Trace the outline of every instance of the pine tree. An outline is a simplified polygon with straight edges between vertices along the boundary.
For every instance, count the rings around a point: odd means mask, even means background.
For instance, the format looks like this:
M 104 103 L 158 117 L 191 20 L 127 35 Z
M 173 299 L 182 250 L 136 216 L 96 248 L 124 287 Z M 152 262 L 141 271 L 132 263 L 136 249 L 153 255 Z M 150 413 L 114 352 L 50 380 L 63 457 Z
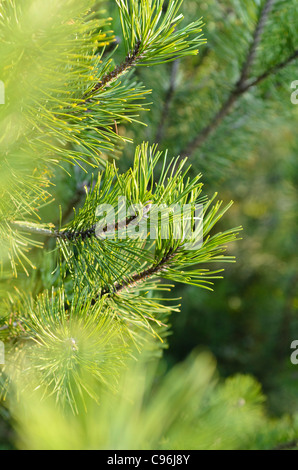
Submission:
M 179 310 L 178 300 L 167 294 L 177 283 L 212 289 L 214 280 L 223 276 L 217 263 L 234 261 L 224 253 L 228 244 L 237 240 L 241 227 L 216 231 L 215 227 L 231 206 L 204 194 L 201 174 L 195 174 L 186 159 L 218 126 L 239 98 L 274 72 L 284 69 L 298 54 L 293 51 L 248 82 L 266 22 L 274 2 L 265 2 L 259 17 L 247 59 L 235 84 L 227 95 L 226 101 L 210 121 L 204 117 L 205 126 L 186 149 L 171 144 L 171 153 L 162 144 L 177 69 L 185 60 L 197 60 L 205 46 L 202 19 L 186 22 L 182 14 L 182 0 L 119 0 L 107 5 L 113 17 L 119 18 L 117 36 L 111 29 L 112 20 L 96 1 L 25 1 L 3 0 L 0 4 L 1 41 L 0 52 L 0 77 L 5 87 L 5 104 L 1 106 L 1 222 L 2 302 L 0 338 L 5 344 L 5 365 L 2 369 L 1 384 L 2 397 L 16 421 L 20 447 L 33 448 L 209 448 L 272 447 L 283 441 L 291 442 L 298 435 L 286 420 L 275 425 L 265 415 L 260 387 L 252 378 L 239 376 L 216 385 L 213 359 L 197 354 L 167 375 L 154 390 L 155 364 L 167 342 L 170 315 Z M 155 138 L 143 138 L 135 148 L 133 163 L 124 171 L 119 170 L 117 160 L 123 151 L 132 153 L 134 132 L 148 112 L 149 89 L 140 77 L 161 72 L 171 70 L 170 85 Z M 198 245 L 187 238 L 188 232 L 173 208 L 190 206 L 191 230 L 194 226 L 195 208 L 200 206 L 202 222 L 194 233 L 195 242 L 202 236 Z M 151 220 L 157 220 L 161 206 L 168 223 L 165 235 L 163 224 L 157 223 L 153 239 Z M 62 432 L 56 436 L 49 430 L 56 430 L 59 421 Z M 85 443 L 81 442 L 82 429 L 88 429 Z M 170 142 L 182 142 L 170 135 Z M 225 431 L 214 437 L 220 427 Z M 150 124 L 149 131 L 154 132 L 156 127 Z

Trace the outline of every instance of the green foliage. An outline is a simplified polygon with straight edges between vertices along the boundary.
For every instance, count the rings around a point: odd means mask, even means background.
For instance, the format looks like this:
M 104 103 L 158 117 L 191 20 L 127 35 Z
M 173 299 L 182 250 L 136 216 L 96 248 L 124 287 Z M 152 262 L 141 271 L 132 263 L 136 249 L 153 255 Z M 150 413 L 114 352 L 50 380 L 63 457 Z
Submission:
M 208 280 L 214 273 L 192 268 L 204 263 L 223 259 L 224 245 L 234 240 L 240 228 L 221 233 L 209 235 L 215 225 L 231 205 L 222 209 L 220 202 L 212 206 L 213 198 L 209 201 L 201 196 L 202 186 L 199 175 L 193 179 L 187 178 L 188 169 L 184 169 L 185 163 L 173 160 L 168 163 L 166 154 L 163 160 L 163 168 L 156 183 L 154 169 L 161 159 L 161 153 L 154 147 L 144 144 L 136 149 L 133 168 L 121 175 L 113 164 L 108 164 L 104 172 L 100 174 L 92 190 L 88 192 L 84 205 L 67 227 L 61 229 L 58 243 L 75 283 L 84 283 L 92 284 L 98 293 L 102 288 L 110 290 L 115 283 L 131 282 L 134 273 L 146 271 L 153 266 L 157 266 L 171 252 L 171 258 L 165 270 L 158 274 L 167 279 L 200 285 L 209 284 Z M 159 226 L 155 234 L 150 224 L 159 209 L 165 206 L 164 215 L 170 215 L 172 207 L 189 204 L 193 205 L 202 203 L 203 226 L 202 231 L 203 239 L 201 247 L 191 249 L 182 229 L 180 234 L 175 232 L 175 224 L 181 222 L 179 214 L 173 216 L 172 225 L 169 217 L 169 237 L 165 237 L 164 230 Z M 148 223 L 141 217 L 137 226 L 146 236 L 141 238 L 135 228 L 131 234 L 129 230 L 118 229 L 115 234 L 107 234 L 103 241 L 96 234 L 96 225 L 100 220 L 96 215 L 97 206 L 110 204 L 114 208 L 116 216 L 121 217 L 116 208 L 120 197 L 125 199 L 127 215 L 130 207 L 135 207 L 141 210 L 150 204 L 157 207 L 149 211 L 150 219 Z M 225 260 L 232 260 L 227 256 Z
M 211 235 L 212 229 L 228 208 L 221 209 L 221 203 L 212 204 L 213 198 L 209 201 L 201 196 L 202 186 L 199 176 L 191 180 L 184 168 L 185 161 L 168 164 L 166 154 L 163 160 L 163 169 L 157 182 L 153 171 L 163 155 L 155 148 L 144 144 L 136 150 L 134 165 L 126 174 L 120 174 L 114 164 L 108 164 L 86 197 L 83 207 L 67 226 L 49 234 L 56 236 L 60 255 L 61 288 L 52 291 L 51 296 L 46 292 L 34 299 L 21 299 L 15 307 L 14 316 L 18 320 L 11 325 L 10 312 L 2 321 L 2 336 L 15 343 L 7 357 L 8 369 L 27 370 L 37 368 L 40 372 L 39 382 L 48 384 L 49 394 L 55 394 L 59 402 L 71 404 L 73 409 L 77 408 L 76 396 L 86 389 L 85 377 L 88 373 L 97 377 L 100 382 L 113 386 L 117 375 L 113 370 L 111 354 L 123 362 L 128 348 L 133 351 L 132 339 L 138 349 L 144 346 L 144 331 L 161 339 L 165 336 L 169 313 L 177 308 L 164 305 L 164 301 L 155 295 L 160 290 L 169 290 L 169 286 L 157 283 L 158 277 L 203 287 L 210 289 L 213 280 L 219 277 L 220 270 L 212 271 L 199 266 L 216 261 L 231 261 L 232 257 L 223 256 L 226 244 L 237 239 L 237 229 Z M 125 204 L 144 207 L 148 204 L 169 208 L 189 203 L 193 205 L 202 201 L 204 219 L 202 229 L 203 241 L 191 249 L 183 228 L 174 238 L 174 228 L 181 216 L 174 217 L 167 237 L 163 236 L 161 224 L 157 229 L 156 239 L 150 240 L 150 227 L 145 229 L 146 239 L 141 239 L 139 231 L 125 237 L 119 223 L 117 231 L 102 239 L 97 233 L 97 208 L 103 204 L 115 207 L 119 197 L 125 198 Z M 20 346 L 24 341 L 33 345 L 23 349 L 22 357 L 15 362 Z M 17 363 L 25 357 L 25 366 Z M 63 282 L 68 292 L 66 297 Z M 150 210 L 150 221 L 154 218 Z M 30 227 L 39 230 L 37 225 Z M 12 309 L 9 303 L 8 312 Z
M 266 372 L 269 354 L 287 360 L 286 338 L 276 352 L 274 343 L 280 323 L 272 330 L 269 317 L 261 311 L 268 306 L 254 273 L 259 240 L 267 247 L 260 218 L 264 211 L 256 199 L 269 182 L 251 169 L 259 161 L 256 154 L 265 155 L 264 142 L 276 132 L 276 141 L 294 138 L 295 122 L 288 127 L 288 116 L 294 116 L 288 93 L 297 54 L 297 29 L 293 24 L 297 7 L 294 1 L 238 1 L 160 0 L 73 1 L 7 0 L 0 1 L 0 79 L 4 81 L 6 103 L 0 106 L 0 259 L 2 264 L 0 338 L 5 344 L 5 365 L 1 367 L 0 438 L 8 420 L 16 433 L 9 444 L 24 449 L 251 449 L 295 448 L 298 432 L 295 414 L 278 419 L 269 418 L 261 385 L 249 373 L 254 373 L 267 388 L 271 383 Z M 280 249 L 280 229 L 267 241 L 276 254 L 273 264 L 264 254 L 264 268 L 274 319 L 280 319 L 286 337 L 293 325 L 289 320 L 296 269 L 292 259 L 292 233 L 281 235 L 286 245 Z M 290 185 L 273 184 L 266 205 L 271 209 L 276 194 L 281 199 L 275 216 L 282 226 L 284 206 L 291 219 L 293 172 Z M 173 209 L 188 204 L 191 208 L 190 227 L 194 226 L 195 207 L 199 204 L 202 221 L 193 239 L 189 242 L 187 230 L 179 228 L 181 214 Z M 231 279 L 218 282 L 217 296 L 209 297 L 214 281 L 222 276 L 222 263 L 235 261 L 226 248 L 229 244 L 243 261 L 238 268 L 228 267 Z M 219 362 L 219 371 L 229 378 L 220 380 L 214 360 L 209 354 L 194 353 L 174 368 L 168 364 L 186 356 L 198 343 L 213 351 Z M 279 274 L 289 298 L 281 302 L 271 266 L 279 266 Z M 242 291 L 245 301 L 239 333 L 235 313 L 241 306 L 239 282 L 243 280 L 252 287 Z M 159 361 L 168 345 L 171 321 L 174 325 L 176 348 L 165 355 L 169 363 Z M 252 352 L 253 329 L 263 332 L 257 344 L 267 343 L 263 353 Z M 169 223 L 166 230 L 161 222 L 153 229 L 150 220 L 158 220 L 160 207 Z M 237 204 L 216 202 L 219 184 L 227 202 L 237 196 Z M 235 244 L 243 221 L 249 234 L 243 242 Z M 262 168 L 270 180 L 271 159 L 269 150 Z M 274 378 L 291 388 L 289 371 Z M 145 116 L 147 95 L 152 87 L 152 111 Z M 287 282 L 285 264 L 279 263 L 281 256 L 292 268 Z M 196 168 L 204 169 L 205 190 Z M 207 47 L 201 33 L 204 13 Z M 280 397 L 269 394 L 269 405 Z M 265 139 L 256 147 L 256 135 Z M 139 144 L 133 153 L 129 141 Z M 261 225 L 259 238 L 252 231 Z M 229 162 L 235 161 L 234 174 Z
M 124 122 L 134 122 L 142 107 L 140 102 L 148 92 L 141 84 L 125 79 L 123 83 L 119 79 L 135 65 L 148 65 L 148 59 L 157 58 L 161 61 L 180 56 L 193 54 L 202 41 L 199 36 L 187 41 L 188 35 L 199 32 L 200 21 L 178 32 L 176 28 L 182 17 L 176 18 L 172 16 L 178 12 L 181 2 L 173 2 L 155 34 L 149 37 L 147 28 L 138 30 L 140 47 L 136 57 L 131 57 L 131 51 L 121 65 L 115 68 L 111 54 L 105 54 L 106 47 L 115 39 L 108 29 L 109 20 L 96 17 L 94 10 L 95 0 L 59 2 L 51 0 L 45 8 L 39 0 L 28 2 L 1 1 L 1 42 L 0 55 L 1 61 L 0 76 L 5 86 L 6 104 L 0 108 L 1 134 L 1 224 L 0 231 L 4 246 L 0 257 L 6 260 L 7 252 L 15 274 L 17 269 L 16 264 L 24 266 L 27 261 L 24 252 L 31 243 L 11 230 L 9 222 L 13 220 L 27 220 L 30 215 L 38 216 L 37 212 L 45 202 L 49 201 L 50 191 L 44 189 L 49 186 L 54 166 L 65 162 L 96 165 L 105 162 L 106 156 L 103 152 L 108 153 L 127 138 L 117 133 L 117 126 Z M 151 14 L 152 5 L 144 1 L 141 13 L 146 17 Z M 154 22 L 156 29 L 163 2 L 160 2 Z M 118 6 L 122 16 L 124 4 Z M 133 19 L 131 24 L 136 25 L 138 20 Z M 7 208 L 12 206 L 12 213 Z
M 183 15 L 179 11 L 183 0 L 171 0 L 168 4 L 163 0 L 152 1 L 122 0 L 116 0 L 120 10 L 120 19 L 125 43 L 126 51 L 133 50 L 137 41 L 141 42 L 138 52 L 141 59 L 140 65 L 154 65 L 177 59 L 186 55 L 194 54 L 198 54 L 197 45 L 205 42 L 202 38 L 202 34 L 193 38 L 188 36 L 201 33 L 202 21 L 200 19 L 189 24 L 185 28 L 177 29 L 183 19 Z

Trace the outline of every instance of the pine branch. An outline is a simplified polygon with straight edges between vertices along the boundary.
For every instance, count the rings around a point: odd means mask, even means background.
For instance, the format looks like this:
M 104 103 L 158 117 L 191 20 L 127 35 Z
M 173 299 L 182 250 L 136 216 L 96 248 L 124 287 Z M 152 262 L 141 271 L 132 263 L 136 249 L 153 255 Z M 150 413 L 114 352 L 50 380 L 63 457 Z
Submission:
M 83 230 L 79 230 L 75 231 L 71 230 L 60 231 L 56 229 L 50 230 L 52 229 L 47 229 L 40 227 L 32 225 L 27 225 L 21 222 L 11 222 L 11 226 L 29 233 L 40 235 L 50 238 L 62 239 L 67 240 L 74 240 L 79 238 L 83 239 L 89 238 L 96 235 L 95 234 L 96 225 L 94 225 L 89 228 Z M 107 231 L 104 228 L 103 231 Z
M 295 50 L 293 54 L 285 60 L 273 66 L 254 79 L 248 82 L 248 76 L 255 59 L 257 51 L 265 26 L 269 14 L 275 0 L 268 0 L 263 9 L 256 27 L 253 41 L 246 59 L 241 71 L 240 78 L 233 87 L 228 97 L 214 117 L 208 125 L 200 131 L 198 135 L 191 141 L 185 149 L 180 152 L 182 157 L 188 156 L 189 157 L 199 148 L 204 144 L 209 137 L 218 127 L 224 119 L 230 112 L 236 102 L 251 88 L 258 85 L 269 77 L 275 74 L 284 68 L 296 59 L 298 55 L 298 50 Z
M 298 58 L 298 49 L 293 52 L 293 54 L 283 61 L 275 65 L 267 70 L 245 86 L 244 92 L 246 92 L 248 89 L 257 85 L 266 79 L 270 76 L 275 74 L 286 67 L 296 59 Z
M 15 228 L 20 230 L 34 234 L 40 235 L 48 237 L 59 237 L 59 233 L 57 230 L 53 230 L 40 227 L 33 225 L 28 224 L 21 222 L 16 222 L 18 221 L 14 222 L 11 222 L 10 225 Z
M 141 42 L 142 41 L 138 40 L 133 50 L 129 52 L 125 59 L 121 64 L 114 68 L 114 70 L 104 75 L 100 81 L 89 91 L 82 97 L 86 102 L 90 102 L 94 93 L 101 89 L 106 87 L 113 81 L 136 65 L 137 61 L 141 58 L 141 54 L 139 53 Z
M 127 289 L 133 287 L 138 283 L 144 282 L 148 279 L 159 274 L 166 269 L 169 261 L 175 257 L 177 250 L 170 249 L 166 255 L 155 265 L 139 273 L 136 273 L 127 280 L 121 283 L 115 283 L 112 289 L 107 287 L 103 289 L 101 293 L 101 297 L 106 294 L 113 294 L 121 292 L 123 289 Z

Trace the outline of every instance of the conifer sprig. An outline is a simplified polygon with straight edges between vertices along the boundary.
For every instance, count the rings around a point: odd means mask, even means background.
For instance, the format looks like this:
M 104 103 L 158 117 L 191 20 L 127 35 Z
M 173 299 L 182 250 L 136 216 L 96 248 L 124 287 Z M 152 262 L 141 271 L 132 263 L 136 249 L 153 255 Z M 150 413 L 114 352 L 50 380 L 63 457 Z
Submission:
M 206 42 L 202 37 L 202 29 L 203 23 L 201 18 L 183 27 L 179 27 L 184 18 L 179 11 L 183 1 L 181 0 L 170 0 L 167 6 L 163 0 L 150 1 L 126 0 L 116 0 L 119 7 L 121 24 L 127 52 L 134 49 L 138 44 L 138 55 L 142 58 L 138 65 L 147 66 L 171 61 L 183 56 L 198 53 L 198 45 Z
M 111 72 L 107 72 L 101 79 L 100 82 L 95 85 L 89 93 L 82 97 L 87 101 L 85 102 L 90 102 L 90 98 L 88 96 L 109 85 L 112 81 L 117 79 L 123 74 L 133 67 L 137 63 L 139 50 L 141 42 L 137 41 L 133 51 L 129 52 L 123 63 L 115 67 Z
M 87 193 L 85 204 L 67 226 L 57 230 L 57 242 L 62 258 L 61 270 L 66 262 L 66 273 L 70 272 L 76 284 L 87 283 L 97 295 L 120 292 L 123 288 L 136 285 L 156 276 L 182 282 L 191 283 L 210 288 L 212 278 L 216 278 L 219 271 L 211 272 L 195 267 L 200 264 L 216 261 L 231 261 L 233 258 L 223 257 L 224 245 L 236 239 L 240 228 L 209 236 L 214 226 L 229 208 L 230 204 L 223 208 L 221 202 L 212 205 L 216 195 L 209 202 L 202 194 L 202 185 L 199 175 L 192 180 L 187 175 L 189 168 L 184 169 L 186 161 L 177 161 L 178 168 L 174 171 L 175 159 L 168 161 L 167 156 L 158 151 L 156 146 L 150 147 L 145 143 L 136 149 L 134 167 L 126 173 L 120 174 L 114 164 L 108 164 L 105 170 L 98 175 L 98 180 L 91 191 Z M 202 243 L 196 250 L 187 250 L 182 231 L 177 237 L 170 227 L 168 237 L 164 237 L 164 227 L 160 226 L 152 239 L 152 222 L 161 208 L 166 207 L 166 217 L 176 205 L 190 204 L 194 205 L 201 202 L 203 210 Z M 134 207 L 141 209 L 141 217 L 136 214 L 124 220 L 114 221 L 115 226 L 109 226 L 109 222 L 96 216 L 99 205 L 110 205 L 117 216 L 119 209 L 118 200 L 124 197 L 127 211 Z M 133 221 L 141 232 L 130 237 L 130 232 L 126 230 Z M 164 166 L 158 181 L 155 181 L 155 168 L 159 161 Z M 96 227 L 100 222 L 104 238 L 98 237 Z M 178 214 L 172 222 L 182 223 Z M 165 224 L 171 220 L 166 218 Z

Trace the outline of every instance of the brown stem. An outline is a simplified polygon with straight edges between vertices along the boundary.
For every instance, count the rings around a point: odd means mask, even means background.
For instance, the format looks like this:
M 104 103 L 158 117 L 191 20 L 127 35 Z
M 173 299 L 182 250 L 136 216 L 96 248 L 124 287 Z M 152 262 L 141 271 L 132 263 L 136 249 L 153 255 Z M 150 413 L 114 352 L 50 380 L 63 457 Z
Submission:
M 105 87 L 121 75 L 126 72 L 135 65 L 140 57 L 139 51 L 140 49 L 141 42 L 142 41 L 138 40 L 133 51 L 130 51 L 124 61 L 119 65 L 112 71 L 104 75 L 100 81 L 89 91 L 82 97 L 86 102 L 90 102 L 94 93 L 100 89 Z
M 56 229 L 54 230 L 46 229 L 34 226 L 20 222 L 11 222 L 10 224 L 11 226 L 24 231 L 41 235 L 52 238 L 64 239 L 65 240 L 74 241 L 80 238 L 83 240 L 97 235 L 96 230 L 98 224 L 93 224 L 92 226 L 82 230 L 74 229 L 64 230 L 60 231 Z M 139 216 L 136 212 L 135 214 L 127 217 L 123 220 L 115 223 L 116 224 L 107 224 L 101 228 L 101 232 L 105 234 L 114 233 L 126 227 L 130 224 L 137 221 Z M 151 201 L 148 201 L 144 207 L 141 216 L 145 217 L 150 210 L 151 206 Z
M 55 238 L 59 237 L 59 231 L 55 230 L 46 229 L 34 226 L 28 225 L 23 224 L 23 222 L 10 222 L 10 225 L 15 228 L 27 232 L 48 237 L 55 237 Z
M 128 288 L 134 287 L 135 285 L 148 279 L 159 274 L 166 269 L 169 261 L 175 256 L 176 252 L 175 253 L 171 248 L 168 253 L 155 265 L 139 273 L 136 273 L 128 279 L 120 283 L 115 283 L 112 288 L 107 287 L 103 289 L 101 293 L 101 297 L 106 294 L 113 294 L 121 292 L 123 289 Z
M 243 95 L 251 88 L 259 84 L 270 76 L 275 74 L 284 68 L 292 62 L 298 57 L 298 49 L 292 55 L 282 62 L 275 65 L 251 81 L 246 83 L 245 85 L 241 85 L 241 88 L 235 87 L 230 93 L 227 99 L 212 120 L 188 145 L 185 149 L 180 152 L 181 157 L 190 156 L 198 149 L 217 128 L 229 113 L 233 106 L 239 99 Z
M 246 85 L 244 91 L 246 91 L 250 88 L 257 85 L 264 80 L 270 76 L 276 74 L 276 73 L 284 68 L 296 59 L 298 58 L 298 50 L 295 50 L 293 54 L 283 61 L 277 64 L 269 69 Z
M 241 75 L 239 81 L 236 86 L 240 89 L 246 81 L 249 75 L 256 58 L 257 50 L 259 46 L 265 27 L 268 18 L 274 4 L 276 0 L 266 0 L 265 4 L 261 12 L 257 25 L 255 29 L 252 43 L 244 64 L 242 68 Z

